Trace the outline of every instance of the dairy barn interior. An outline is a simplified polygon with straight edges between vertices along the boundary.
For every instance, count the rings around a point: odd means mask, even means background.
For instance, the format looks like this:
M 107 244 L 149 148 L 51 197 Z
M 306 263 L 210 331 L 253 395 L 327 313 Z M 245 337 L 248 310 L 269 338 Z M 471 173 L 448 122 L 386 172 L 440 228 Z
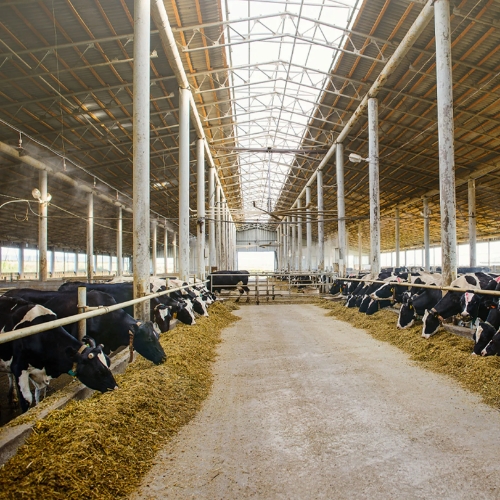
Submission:
M 500 3 L 496 0 L 1 0 L 0 8 L 0 271 L 1 373 L 0 498 L 442 498 L 499 497 L 493 468 L 498 455 L 491 436 L 500 428 L 497 356 L 493 356 L 500 318 L 494 317 L 500 294 L 500 233 L 498 221 L 500 126 Z M 345 306 L 359 291 L 376 305 L 376 314 Z M 125 325 L 120 342 L 92 340 L 110 326 Z M 417 301 L 437 290 L 440 298 L 419 310 Z M 148 340 L 160 354 L 136 343 L 151 325 Z M 404 305 L 413 310 L 409 329 L 401 322 Z M 67 317 L 56 311 L 69 296 L 73 302 Z M 480 337 L 491 326 L 492 334 L 480 349 Z M 10 380 L 19 403 L 8 400 Z M 390 296 L 375 295 L 389 281 Z

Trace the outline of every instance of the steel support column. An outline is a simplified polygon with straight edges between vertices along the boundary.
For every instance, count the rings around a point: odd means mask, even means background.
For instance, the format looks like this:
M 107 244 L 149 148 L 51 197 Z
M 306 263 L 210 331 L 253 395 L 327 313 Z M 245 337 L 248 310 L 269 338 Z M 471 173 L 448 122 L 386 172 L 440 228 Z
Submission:
M 425 271 L 430 272 L 430 215 L 428 203 L 428 199 L 425 195 L 423 198 L 423 207 L 424 229 L 424 267 Z
M 376 98 L 370 98 L 368 101 L 368 120 L 369 142 L 369 187 L 370 209 L 370 262 L 372 275 L 375 276 L 380 273 L 380 206 L 379 183 L 379 156 L 378 133 L 378 102 Z
M 209 261 L 210 271 L 217 266 L 216 239 L 215 209 L 216 200 L 215 189 L 216 189 L 215 178 L 215 167 L 210 165 L 209 171 L 208 186 L 209 194 L 208 192 L 209 218 Z
M 94 256 L 93 251 L 94 245 L 93 228 L 94 224 L 93 215 L 94 207 L 93 198 L 93 194 L 89 193 L 87 197 L 88 205 L 87 232 L 87 280 L 89 283 L 92 281 L 94 273 Z M 53 265 L 52 270 L 53 276 L 55 271 L 55 249 L 53 249 L 52 252 Z
M 184 281 L 188 282 L 189 276 L 189 173 L 189 146 L 190 91 L 186 88 L 179 88 L 179 277 Z
M 337 191 L 337 205 L 338 227 L 339 266 L 339 276 L 344 277 L 346 276 L 347 259 L 346 244 L 345 206 L 345 195 L 344 172 L 344 148 L 342 143 L 337 143 L 336 154 L 336 169 Z
M 302 272 L 303 249 L 303 244 L 302 237 L 303 239 L 302 228 L 302 217 L 301 213 L 302 201 L 300 198 L 297 201 L 297 207 L 298 211 L 297 220 L 297 257 L 298 263 L 297 268 L 298 272 Z
M 133 109 L 133 256 L 134 298 L 142 297 L 149 293 L 150 287 L 150 256 L 149 252 L 150 244 L 150 128 L 150 30 L 151 19 L 149 0 L 134 0 L 134 36 Z M 149 320 L 149 301 L 134 305 L 134 318 L 143 321 Z
M 318 221 L 318 252 L 317 271 L 324 271 L 324 220 L 323 212 L 324 208 L 323 197 L 323 174 L 322 170 L 318 170 L 317 175 L 317 199 Z
M 177 234 L 178 233 L 174 232 L 173 237 L 173 272 L 178 275 L 178 253 L 177 238 Z
M 306 258 L 306 270 L 311 271 L 312 265 L 311 261 L 312 249 L 312 239 L 311 212 L 310 208 L 311 200 L 311 186 L 306 186 L 306 191 L 305 193 L 306 197 L 305 201 L 306 205 Z
M 292 215 L 291 220 L 292 223 L 290 227 L 291 229 L 291 269 L 295 271 L 297 268 L 296 255 L 297 253 L 296 248 L 297 250 L 296 237 L 296 217 Z
M 361 271 L 362 269 L 362 223 L 358 223 L 358 270 Z
M 396 256 L 395 263 L 395 267 L 398 268 L 400 267 L 400 209 L 396 207 L 395 212 L 395 250 Z
M 158 223 L 156 219 L 155 219 L 151 221 L 152 240 L 151 247 L 152 276 L 156 276 L 157 270 L 157 231 Z
M 197 242 L 198 264 L 198 275 L 201 280 L 205 279 L 205 226 L 206 222 L 205 217 L 205 167 L 204 144 L 204 139 L 198 139 L 197 142 Z
M 122 207 L 118 208 L 117 231 L 117 276 L 123 275 L 123 224 Z
M 290 272 L 291 268 L 290 263 L 290 226 L 289 221 L 290 223 L 290 217 L 286 216 L 288 217 L 285 217 L 285 263 L 287 271 Z
M 454 163 L 454 137 L 453 104 L 452 62 L 451 45 L 450 16 L 450 7 L 449 0 L 435 0 L 434 5 L 436 52 L 437 109 L 438 122 L 439 158 L 440 198 L 441 228 L 442 266 L 443 285 L 448 286 L 457 277 L 456 252 L 456 209 Z
M 216 256 L 217 266 L 218 270 L 222 270 L 222 260 L 221 237 L 221 187 L 217 184 L 215 188 L 215 211 L 216 233 Z
M 164 257 L 163 268 L 165 274 L 168 274 L 168 233 L 167 224 L 165 224 L 163 236 L 163 259 Z
M 469 179 L 468 184 L 468 217 L 469 235 L 470 257 L 470 266 L 474 268 L 477 264 L 476 235 L 476 202 L 475 183 L 475 179 Z
M 48 277 L 47 244 L 48 246 L 48 231 L 47 216 L 48 212 L 47 193 L 47 185 L 48 183 L 46 171 L 39 171 L 39 187 L 41 195 L 41 203 L 39 203 L 39 231 L 38 238 L 39 260 L 39 281 L 47 281 Z

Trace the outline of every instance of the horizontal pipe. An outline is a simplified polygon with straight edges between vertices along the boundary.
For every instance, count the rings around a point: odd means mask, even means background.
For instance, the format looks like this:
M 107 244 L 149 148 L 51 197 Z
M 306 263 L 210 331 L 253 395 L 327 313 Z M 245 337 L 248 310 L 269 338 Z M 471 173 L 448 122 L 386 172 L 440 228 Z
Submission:
M 342 278 L 342 281 L 353 281 L 374 283 L 381 284 L 393 284 L 399 286 L 414 287 L 419 288 L 434 289 L 444 291 L 450 291 L 464 293 L 473 293 L 483 295 L 500 296 L 500 291 L 487 290 L 468 288 L 462 288 L 445 286 L 441 287 L 434 285 L 415 284 L 406 282 L 388 281 L 372 280 L 368 280 L 349 278 Z
M 98 191 L 91 186 L 84 183 L 76 181 L 67 175 L 61 172 L 55 170 L 50 166 L 28 155 L 24 156 L 19 156 L 17 149 L 2 142 L 0 142 L 0 152 L 8 155 L 41 171 L 45 171 L 50 175 L 76 188 L 88 193 L 92 193 L 97 197 L 128 212 L 133 213 L 132 209 L 124 205 L 118 201 Z
M 133 305 L 158 297 L 192 286 L 193 285 L 185 285 L 183 286 L 147 295 L 146 296 L 110 306 L 100 306 L 94 310 L 40 324 L 0 334 L 0 344 L 26 337 L 32 335 L 55 328 L 60 327 L 83 320 L 99 316 Z

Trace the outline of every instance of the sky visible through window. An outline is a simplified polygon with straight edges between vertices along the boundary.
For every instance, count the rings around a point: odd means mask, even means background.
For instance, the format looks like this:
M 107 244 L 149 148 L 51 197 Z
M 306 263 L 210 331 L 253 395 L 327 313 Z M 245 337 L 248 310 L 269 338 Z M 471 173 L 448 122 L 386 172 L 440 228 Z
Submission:
M 338 2 L 327 0 L 297 1 L 256 1 L 228 0 L 224 5 L 227 17 L 232 22 L 226 27 L 227 59 L 232 69 L 232 92 L 235 121 L 236 146 L 239 150 L 238 161 L 241 178 L 243 206 L 246 215 L 252 214 L 252 219 L 268 219 L 262 212 L 255 209 L 253 204 L 262 209 L 272 211 L 279 196 L 295 156 L 290 150 L 300 149 L 308 122 L 328 81 L 328 75 L 340 53 L 337 48 L 345 43 L 345 32 L 341 28 L 347 28 L 350 20 L 355 19 L 354 0 Z M 268 153 L 268 148 L 275 148 L 277 152 Z

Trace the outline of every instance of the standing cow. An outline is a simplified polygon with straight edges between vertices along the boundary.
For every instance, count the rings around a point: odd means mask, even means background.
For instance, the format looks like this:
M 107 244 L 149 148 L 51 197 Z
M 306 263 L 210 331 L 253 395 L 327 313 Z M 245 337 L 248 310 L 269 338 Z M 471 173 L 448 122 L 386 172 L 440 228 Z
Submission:
M 210 274 L 208 277 L 208 288 L 211 293 L 220 293 L 221 290 L 226 289 L 232 290 L 237 289 L 241 295 L 236 300 L 238 303 L 243 293 L 247 293 L 247 298 L 246 302 L 249 302 L 249 293 L 250 291 L 248 287 L 249 272 L 244 270 L 238 271 L 221 270 Z

